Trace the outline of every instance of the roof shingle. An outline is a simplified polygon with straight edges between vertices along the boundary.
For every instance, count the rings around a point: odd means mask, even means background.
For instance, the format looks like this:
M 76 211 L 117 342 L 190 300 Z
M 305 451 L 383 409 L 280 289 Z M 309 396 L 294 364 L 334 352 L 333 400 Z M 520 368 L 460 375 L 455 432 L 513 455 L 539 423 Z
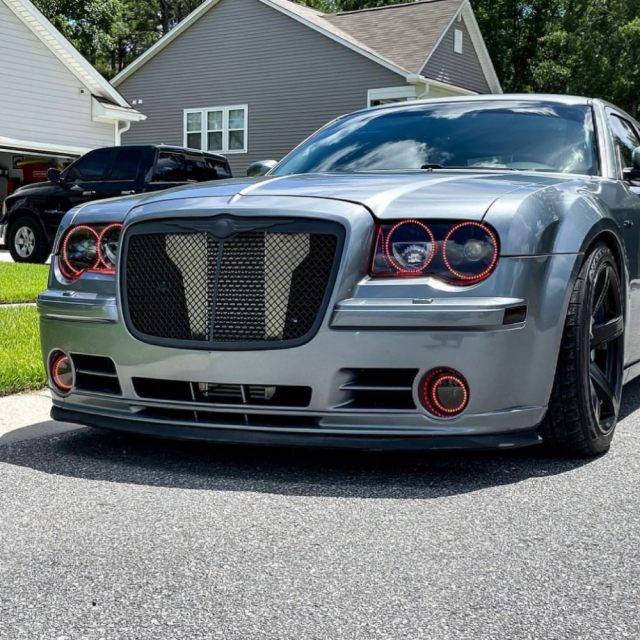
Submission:
M 459 8 L 463 0 L 428 0 L 406 4 L 389 5 L 377 8 L 334 14 L 319 14 L 323 22 L 348 34 L 380 56 L 411 73 L 419 73 L 426 58 L 432 50 Z

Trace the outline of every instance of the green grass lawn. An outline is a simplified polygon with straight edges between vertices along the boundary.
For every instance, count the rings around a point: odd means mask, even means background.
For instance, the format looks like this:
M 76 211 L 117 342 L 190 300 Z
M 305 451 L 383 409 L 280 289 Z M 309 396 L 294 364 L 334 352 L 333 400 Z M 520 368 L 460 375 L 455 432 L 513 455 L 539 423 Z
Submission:
M 47 288 L 47 279 L 49 267 L 45 265 L 22 264 L 12 263 L 0 263 L 0 304 L 7 303 L 35 302 L 37 295 Z
M 40 349 L 38 317 L 36 308 L 32 306 L 24 307 L 0 307 L 0 397 L 14 393 L 42 388 L 46 385 L 46 377 Z

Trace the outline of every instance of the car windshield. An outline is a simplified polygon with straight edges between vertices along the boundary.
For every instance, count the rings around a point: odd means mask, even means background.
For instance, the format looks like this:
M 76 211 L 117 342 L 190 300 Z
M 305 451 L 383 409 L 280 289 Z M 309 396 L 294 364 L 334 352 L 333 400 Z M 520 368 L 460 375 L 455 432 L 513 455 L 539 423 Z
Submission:
M 593 175 L 597 173 L 597 164 L 592 113 L 589 105 L 568 105 L 538 101 L 480 101 L 431 104 L 410 104 L 360 112 L 333 122 L 298 148 L 276 168 L 272 175 L 280 175 L 317 172 L 346 172 L 413 170 L 436 168 L 474 168 L 561 172 Z

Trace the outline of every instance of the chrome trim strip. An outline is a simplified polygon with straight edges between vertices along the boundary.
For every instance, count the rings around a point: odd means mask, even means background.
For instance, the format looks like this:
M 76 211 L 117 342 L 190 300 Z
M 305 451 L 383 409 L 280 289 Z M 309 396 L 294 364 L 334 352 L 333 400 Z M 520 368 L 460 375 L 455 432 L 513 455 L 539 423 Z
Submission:
M 526 299 L 491 297 L 489 298 L 440 298 L 426 299 L 402 298 L 388 299 L 376 298 L 346 299 L 335 305 L 331 321 L 331 328 L 368 328 L 372 327 L 397 328 L 433 328 L 438 330 L 456 328 L 500 328 L 511 329 L 524 326 L 524 323 L 503 325 L 505 311 L 514 307 L 526 305 Z
M 108 296 L 78 292 L 48 290 L 38 296 L 37 307 L 39 315 L 43 318 L 58 320 L 107 324 L 117 323 L 119 315 L 115 296 Z

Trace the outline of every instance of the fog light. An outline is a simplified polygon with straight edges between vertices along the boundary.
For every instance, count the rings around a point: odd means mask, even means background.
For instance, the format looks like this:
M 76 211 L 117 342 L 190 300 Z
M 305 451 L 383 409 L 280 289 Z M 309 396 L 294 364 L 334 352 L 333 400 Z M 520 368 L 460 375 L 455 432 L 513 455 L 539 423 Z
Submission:
M 72 389 L 74 385 L 74 370 L 70 359 L 66 354 L 61 351 L 54 351 L 50 357 L 49 365 L 50 377 L 54 387 L 60 394 L 68 394 Z
M 438 417 L 444 418 L 457 416 L 466 409 L 469 399 L 469 390 L 467 382 L 462 375 L 451 369 L 440 368 L 431 371 L 425 375 L 420 385 L 420 398 L 422 403 L 429 412 Z

